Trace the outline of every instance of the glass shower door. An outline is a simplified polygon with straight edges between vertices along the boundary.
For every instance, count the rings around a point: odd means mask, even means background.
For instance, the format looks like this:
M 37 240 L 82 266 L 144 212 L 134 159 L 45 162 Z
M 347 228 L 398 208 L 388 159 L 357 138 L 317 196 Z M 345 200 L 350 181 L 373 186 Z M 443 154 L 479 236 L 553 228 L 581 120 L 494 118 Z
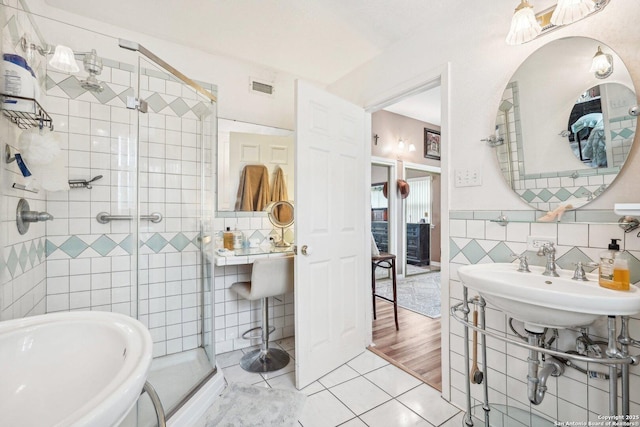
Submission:
M 188 85 L 146 58 L 140 56 L 138 73 L 139 99 L 146 101 L 146 113 L 143 106 L 138 110 L 139 136 L 138 175 L 138 317 L 150 330 L 153 340 L 153 361 L 148 380 L 155 389 L 161 400 L 168 417 L 196 390 L 200 383 L 212 375 L 215 367 L 212 331 L 212 300 L 210 273 L 205 252 L 212 214 L 212 147 L 215 134 L 216 114 L 215 104 Z M 151 425 L 155 419 L 150 404 L 138 407 L 138 425 Z

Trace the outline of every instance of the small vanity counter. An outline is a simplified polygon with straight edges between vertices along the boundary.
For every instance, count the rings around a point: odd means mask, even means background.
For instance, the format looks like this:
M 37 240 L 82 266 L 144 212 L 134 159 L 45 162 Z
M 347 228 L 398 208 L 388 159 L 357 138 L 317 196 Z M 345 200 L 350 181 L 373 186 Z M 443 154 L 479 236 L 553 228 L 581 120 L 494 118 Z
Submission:
M 256 248 L 237 249 L 232 251 L 227 251 L 226 255 L 221 253 L 217 250 L 214 251 L 214 264 L 217 266 L 225 266 L 247 264 L 252 264 L 256 259 L 263 258 L 280 257 L 293 255 L 293 247 L 280 248 L 258 247 Z

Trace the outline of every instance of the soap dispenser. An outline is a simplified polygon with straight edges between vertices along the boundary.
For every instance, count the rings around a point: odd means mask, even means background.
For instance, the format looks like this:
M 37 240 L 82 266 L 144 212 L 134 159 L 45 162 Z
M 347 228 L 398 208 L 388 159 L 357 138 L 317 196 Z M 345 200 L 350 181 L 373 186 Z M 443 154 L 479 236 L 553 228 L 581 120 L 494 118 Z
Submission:
M 619 239 L 611 239 L 611 242 L 608 246 L 608 250 L 600 254 L 599 275 L 599 285 L 609 289 L 622 290 L 620 282 L 616 282 L 614 275 L 615 270 L 616 260 L 619 256 L 620 247 L 617 243 Z M 628 288 L 628 264 L 625 259 L 627 275 L 627 290 Z M 618 260 L 619 269 L 622 268 L 621 260 Z

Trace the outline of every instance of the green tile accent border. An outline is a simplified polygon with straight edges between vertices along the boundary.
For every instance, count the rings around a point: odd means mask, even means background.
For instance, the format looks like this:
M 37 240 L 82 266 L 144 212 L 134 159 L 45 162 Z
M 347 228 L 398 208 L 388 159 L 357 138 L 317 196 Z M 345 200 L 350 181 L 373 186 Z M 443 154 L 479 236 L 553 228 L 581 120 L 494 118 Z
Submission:
M 0 274 L 3 270 L 7 269 L 11 278 L 15 278 L 24 273 L 34 268 L 43 262 L 44 246 L 44 238 L 37 238 L 30 241 L 16 243 L 10 247 L 9 254 L 6 259 L 0 255 Z
M 59 258 L 63 254 L 71 258 L 75 258 L 81 255 L 86 249 L 90 248 L 101 256 L 110 256 L 116 254 L 122 255 L 122 251 L 129 255 L 133 255 L 133 234 L 117 234 L 115 235 L 86 235 L 78 236 L 74 235 L 70 237 L 63 243 L 59 247 L 49 240 L 43 242 L 39 242 L 40 250 L 43 254 L 46 246 L 46 257 L 51 257 L 54 253 Z M 199 249 L 198 236 L 196 232 L 187 235 L 181 232 L 168 234 L 155 233 L 145 234 L 143 238 L 140 242 L 140 247 L 145 246 L 149 247 L 153 252 L 158 253 L 162 251 L 170 244 L 172 251 L 183 252 Z M 15 251 L 16 265 L 19 260 L 17 251 Z M 191 234 L 195 236 L 190 240 Z M 40 262 L 45 259 L 39 258 Z

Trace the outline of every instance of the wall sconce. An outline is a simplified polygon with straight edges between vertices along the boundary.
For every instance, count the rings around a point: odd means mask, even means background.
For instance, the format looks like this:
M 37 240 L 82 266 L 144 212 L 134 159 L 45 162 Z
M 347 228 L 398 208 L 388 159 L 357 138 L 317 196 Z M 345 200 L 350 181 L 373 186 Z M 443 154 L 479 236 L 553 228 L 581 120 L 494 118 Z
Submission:
M 541 35 L 565 25 L 578 21 L 586 17 L 601 11 L 607 6 L 610 0 L 559 0 L 555 6 L 538 13 L 534 13 L 533 8 L 527 0 L 521 0 L 513 15 L 510 30 L 506 39 L 507 44 L 514 45 L 522 44 L 530 41 Z
M 589 71 L 594 73 L 596 78 L 600 79 L 604 79 L 608 77 L 612 74 L 613 70 L 613 58 L 611 54 L 605 54 L 599 46 L 597 51 L 593 58 L 591 67 Z
M 397 147 L 398 149 L 398 151 L 404 151 L 406 145 L 404 140 L 403 139 L 399 139 Z M 415 152 L 416 150 L 415 144 L 411 143 L 408 146 L 408 151 L 411 152 Z
M 61 45 L 57 45 L 53 56 L 49 62 L 49 65 L 57 70 L 69 73 L 71 72 L 75 73 L 80 71 L 80 70 L 75 60 L 74 52 L 68 47 Z M 22 49 L 31 60 L 34 51 L 44 57 L 53 52 L 53 46 L 51 45 L 38 46 L 33 43 L 29 43 L 24 35 L 20 40 L 20 44 Z

